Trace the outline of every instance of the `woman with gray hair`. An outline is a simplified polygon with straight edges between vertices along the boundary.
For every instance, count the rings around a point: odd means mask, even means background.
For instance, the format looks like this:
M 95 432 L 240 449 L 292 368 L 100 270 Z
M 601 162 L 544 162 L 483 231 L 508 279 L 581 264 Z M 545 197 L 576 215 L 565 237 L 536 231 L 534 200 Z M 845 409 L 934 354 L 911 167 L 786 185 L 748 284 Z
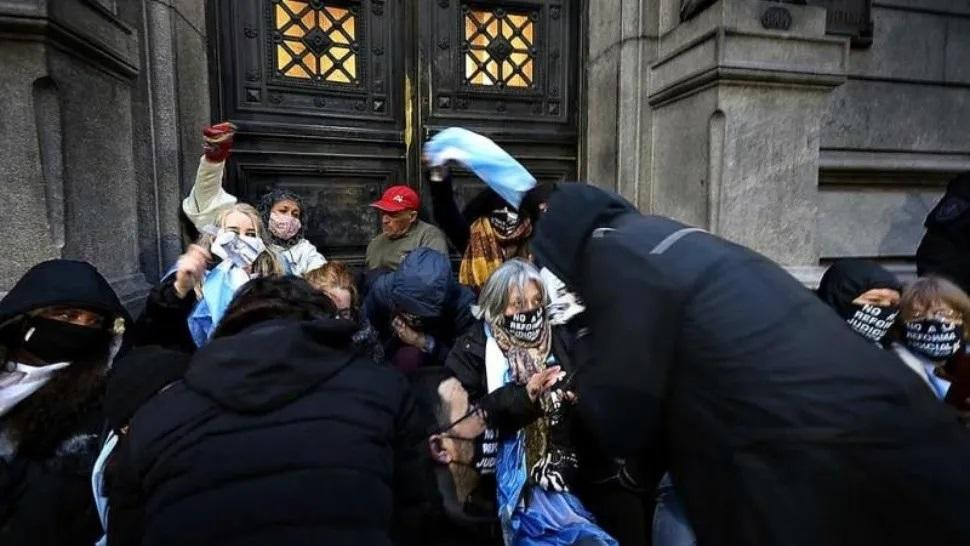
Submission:
M 476 445 L 474 460 L 450 462 L 473 467 L 482 472 L 495 472 L 498 511 L 506 544 L 575 544 L 612 545 L 618 543 L 596 524 L 592 515 L 574 493 L 579 467 L 573 440 L 572 411 L 575 396 L 570 389 L 572 364 L 571 357 L 572 341 L 565 329 L 552 326 L 547 316 L 548 297 L 538 270 L 528 262 L 514 258 L 500 266 L 485 283 L 473 312 L 481 323 L 457 341 L 446 363 L 468 392 L 470 401 L 483 411 L 486 424 L 498 437 L 498 446 L 489 454 L 480 438 L 459 438 L 442 433 L 442 441 L 473 441 Z

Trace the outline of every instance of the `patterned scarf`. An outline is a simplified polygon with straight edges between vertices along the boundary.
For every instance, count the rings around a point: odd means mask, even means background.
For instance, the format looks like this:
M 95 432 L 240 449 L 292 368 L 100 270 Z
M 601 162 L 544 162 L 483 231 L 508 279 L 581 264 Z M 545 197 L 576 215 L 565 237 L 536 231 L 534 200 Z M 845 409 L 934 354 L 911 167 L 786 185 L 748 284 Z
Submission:
M 465 285 L 473 287 L 477 290 L 481 289 L 493 272 L 507 260 L 516 257 L 527 257 L 527 240 L 532 231 L 531 222 L 527 219 L 523 220 L 511 234 L 504 236 L 495 229 L 488 216 L 483 216 L 474 221 L 471 225 L 469 243 L 460 265 L 459 276 L 459 282 Z
M 545 369 L 551 349 L 551 326 L 548 320 L 545 320 L 542 332 L 534 344 L 524 345 L 509 334 L 500 320 L 490 325 L 493 337 L 507 359 L 512 380 L 517 384 L 525 385 L 533 375 Z M 547 450 L 548 424 L 546 419 L 538 419 L 524 429 L 525 441 L 526 468 L 532 468 L 543 456 Z

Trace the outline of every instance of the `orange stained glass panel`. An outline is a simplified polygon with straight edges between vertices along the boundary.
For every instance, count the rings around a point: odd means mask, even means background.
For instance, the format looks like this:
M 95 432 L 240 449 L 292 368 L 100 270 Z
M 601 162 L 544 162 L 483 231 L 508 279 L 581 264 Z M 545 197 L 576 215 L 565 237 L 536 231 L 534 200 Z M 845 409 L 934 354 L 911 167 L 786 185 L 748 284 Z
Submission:
M 532 87 L 534 83 L 534 52 L 535 22 L 528 14 L 486 9 L 475 9 L 466 13 L 464 18 L 465 40 L 467 47 L 465 55 L 465 77 L 471 85 L 495 86 L 499 85 L 512 88 L 525 88 Z
M 356 49 L 357 31 L 357 15 L 346 7 L 323 4 L 318 10 L 307 0 L 282 0 L 273 10 L 275 30 L 281 34 L 283 41 L 275 46 L 277 70 L 284 76 L 303 80 L 316 79 L 339 84 L 357 84 L 358 72 L 358 62 Z

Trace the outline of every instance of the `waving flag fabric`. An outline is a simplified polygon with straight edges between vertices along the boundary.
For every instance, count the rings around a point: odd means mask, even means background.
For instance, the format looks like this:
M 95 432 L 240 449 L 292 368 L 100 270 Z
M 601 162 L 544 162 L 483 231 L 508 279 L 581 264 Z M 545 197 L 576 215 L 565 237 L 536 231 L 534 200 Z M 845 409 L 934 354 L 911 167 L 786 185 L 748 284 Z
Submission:
M 457 161 L 473 172 L 509 204 L 518 209 L 525 193 L 536 186 L 536 180 L 520 163 L 491 140 L 484 136 L 462 128 L 452 127 L 437 134 L 425 144 L 424 152 L 432 166 L 439 166 L 448 161 Z

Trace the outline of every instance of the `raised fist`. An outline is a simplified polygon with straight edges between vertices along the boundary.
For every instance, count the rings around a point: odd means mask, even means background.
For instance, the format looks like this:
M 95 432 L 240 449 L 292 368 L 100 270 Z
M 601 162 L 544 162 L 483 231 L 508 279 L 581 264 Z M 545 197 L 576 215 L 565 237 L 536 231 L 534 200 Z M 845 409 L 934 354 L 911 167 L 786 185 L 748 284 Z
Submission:
M 206 272 L 207 265 L 211 258 L 211 254 L 199 245 L 194 244 L 189 246 L 188 250 L 178 259 L 176 267 L 176 276 L 174 287 L 179 298 L 184 298 L 188 292 L 201 282 Z
M 229 154 L 233 144 L 235 131 L 238 128 L 230 122 L 223 122 L 203 129 L 203 145 L 205 157 L 211 162 L 217 163 L 225 161 Z

